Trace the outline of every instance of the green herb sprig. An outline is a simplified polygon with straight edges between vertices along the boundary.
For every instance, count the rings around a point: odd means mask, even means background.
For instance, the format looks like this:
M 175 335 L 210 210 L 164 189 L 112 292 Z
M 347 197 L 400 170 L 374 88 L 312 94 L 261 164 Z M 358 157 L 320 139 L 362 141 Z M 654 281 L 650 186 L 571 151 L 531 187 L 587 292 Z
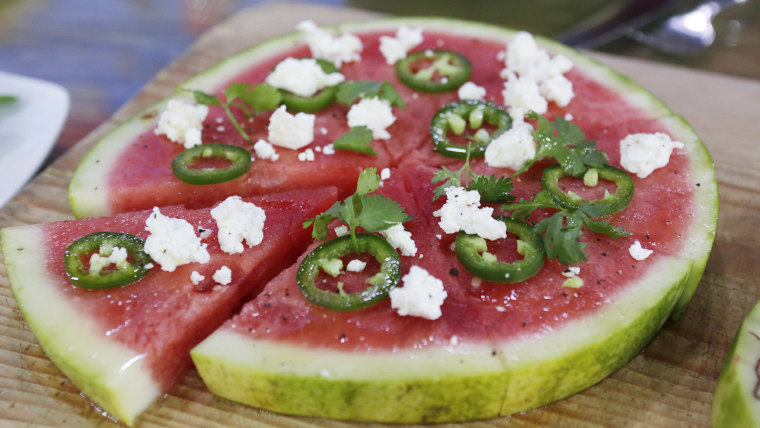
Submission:
M 317 240 L 324 240 L 327 236 L 329 223 L 334 219 L 338 219 L 349 227 L 354 251 L 359 253 L 359 247 L 356 238 L 356 228 L 360 227 L 369 232 L 377 232 L 387 229 L 395 224 L 410 221 L 412 217 L 405 213 L 403 207 L 395 201 L 380 194 L 369 194 L 380 188 L 380 179 L 375 168 L 367 168 L 358 176 L 356 192 L 344 200 L 336 202 L 326 211 L 311 219 L 306 220 L 303 224 L 304 229 L 313 226 L 312 237 Z
M 525 116 L 537 121 L 537 129 L 532 133 L 539 144 L 536 156 L 513 174 L 514 178 L 528 169 L 538 160 L 549 157 L 555 159 L 567 174 L 573 177 L 578 177 L 586 172 L 589 168 L 600 167 L 609 164 L 606 153 L 596 147 L 596 142 L 587 140 L 584 133 L 575 123 L 569 122 L 558 116 L 555 121 L 551 122 L 542 116 L 532 111 Z
M 451 187 L 463 187 L 469 190 L 475 190 L 479 192 L 481 202 L 490 202 L 507 203 L 512 202 L 515 198 L 511 193 L 513 186 L 510 177 L 498 177 L 491 175 L 484 175 L 478 174 L 472 171 L 469 165 L 470 151 L 471 143 L 468 144 L 464 165 L 458 170 L 452 171 L 444 166 L 435 171 L 431 183 L 444 182 L 435 188 L 433 199 L 434 201 L 445 194 L 446 188 Z
M 628 236 L 631 232 L 626 232 L 623 228 L 617 227 L 607 220 L 593 220 L 595 207 L 591 206 L 582 206 L 576 210 L 568 210 L 560 206 L 552 195 L 545 191 L 541 191 L 530 200 L 522 200 L 516 203 L 502 205 L 502 209 L 506 211 L 513 211 L 510 217 L 526 219 L 537 209 L 552 209 L 558 211 L 551 216 L 543 219 L 535 224 L 534 228 L 542 237 L 546 254 L 549 259 L 558 259 L 561 264 L 566 265 L 575 264 L 587 260 L 588 255 L 585 251 L 587 244 L 579 240 L 583 233 L 582 227 L 584 226 L 593 232 L 605 234 L 613 238 Z
M 197 90 L 189 90 L 194 96 L 196 103 L 211 106 L 219 106 L 223 108 L 227 116 L 235 128 L 247 142 L 252 143 L 252 141 L 234 116 L 231 109 L 233 107 L 239 108 L 248 117 L 252 117 L 258 114 L 276 109 L 279 105 L 281 101 L 281 94 L 277 89 L 266 83 L 262 83 L 255 86 L 245 83 L 232 83 L 224 90 L 225 102 L 222 102 L 218 96 Z

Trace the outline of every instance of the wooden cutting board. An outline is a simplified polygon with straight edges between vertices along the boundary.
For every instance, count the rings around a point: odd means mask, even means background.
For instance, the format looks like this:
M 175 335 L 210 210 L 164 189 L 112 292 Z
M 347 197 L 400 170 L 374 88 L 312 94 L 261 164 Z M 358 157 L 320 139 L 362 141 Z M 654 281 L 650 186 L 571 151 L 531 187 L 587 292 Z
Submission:
M 757 130 L 760 119 L 760 82 L 596 54 L 600 60 L 638 81 L 692 124 L 714 156 L 720 189 L 721 209 L 717 239 L 702 281 L 684 317 L 679 322 L 667 324 L 647 348 L 623 368 L 594 387 L 552 405 L 519 415 L 463 425 L 474 426 L 591 425 L 634 426 L 709 426 L 712 395 L 723 358 L 740 323 L 760 295 L 757 279 L 760 275 L 760 205 L 760 139 Z M 370 12 L 291 3 L 275 3 L 243 11 L 205 34 L 180 59 L 158 74 L 134 99 L 31 182 L 0 212 L 0 227 L 73 218 L 66 198 L 68 183 L 78 163 L 90 147 L 114 126 L 153 102 L 171 93 L 177 84 L 224 57 L 254 43 L 291 30 L 299 20 L 314 19 L 319 25 L 379 16 Z M 119 425 L 103 416 L 44 355 L 20 313 L 9 288 L 4 265 L 0 263 L 0 426 L 106 427 Z M 325 426 L 351 426 L 355 424 L 316 419 L 281 416 L 230 402 L 210 394 L 194 371 L 172 393 L 151 407 L 140 419 L 140 427 Z

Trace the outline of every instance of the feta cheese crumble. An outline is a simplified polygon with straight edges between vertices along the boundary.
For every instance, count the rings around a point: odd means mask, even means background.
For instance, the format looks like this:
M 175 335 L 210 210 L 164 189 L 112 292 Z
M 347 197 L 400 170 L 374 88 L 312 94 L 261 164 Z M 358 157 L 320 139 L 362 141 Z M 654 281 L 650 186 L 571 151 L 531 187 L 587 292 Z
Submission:
M 279 146 L 295 150 L 303 147 L 311 143 L 314 137 L 314 131 L 315 115 L 301 112 L 294 115 L 288 113 L 285 106 L 281 106 L 271 115 L 268 127 L 268 138 L 270 143 Z
M 298 160 L 303 162 L 306 161 L 312 161 L 312 163 L 315 159 L 315 155 L 314 151 L 310 148 L 309 148 L 304 151 L 299 153 L 298 154 Z
M 211 210 L 210 214 L 215 220 L 219 230 L 218 239 L 222 251 L 232 254 L 240 253 L 244 251 L 243 240 L 247 243 L 249 248 L 260 244 L 263 239 L 263 230 L 266 218 L 264 210 L 249 202 L 243 202 L 239 196 L 231 196 Z
M 485 161 L 487 165 L 494 167 L 505 167 L 517 170 L 521 168 L 527 162 L 536 157 L 537 145 L 533 137 L 533 129 L 531 125 L 522 121 L 515 120 L 511 128 L 500 135 L 497 138 L 490 142 L 485 151 Z
M 214 273 L 212 277 L 215 282 L 221 285 L 228 285 L 231 281 L 231 270 L 228 266 L 223 266 Z
M 462 230 L 470 234 L 475 234 L 485 239 L 494 240 L 506 237 L 506 224 L 493 218 L 493 208 L 489 207 L 480 208 L 480 194 L 474 190 L 468 191 L 461 187 L 452 186 L 445 189 L 447 200 L 439 211 L 434 211 L 433 215 L 441 218 L 439 225 L 443 231 L 450 234 Z
M 334 155 L 335 153 L 335 149 L 333 144 L 331 143 L 329 143 L 322 148 L 322 153 L 325 155 Z
M 460 100 L 471 99 L 477 100 L 481 100 L 485 97 L 486 93 L 486 89 L 472 82 L 467 82 L 458 88 L 458 96 Z
M 166 108 L 162 113 L 159 118 L 157 126 L 154 132 L 157 135 L 164 135 L 171 141 L 182 144 L 187 149 L 201 144 L 201 133 L 203 126 L 203 122 L 207 115 L 209 110 L 206 105 L 194 105 L 181 100 L 172 99 L 168 101 Z
M 634 260 L 642 261 L 649 257 L 654 251 L 650 249 L 644 249 L 641 244 L 637 239 L 629 248 L 629 253 Z
M 326 87 L 337 85 L 345 80 L 343 74 L 337 72 L 328 74 L 324 72 L 321 67 L 314 58 L 294 58 L 290 57 L 277 64 L 273 71 L 268 75 L 265 81 L 272 86 L 277 88 L 286 90 L 297 95 L 306 97 L 310 97 Z
M 380 173 L 380 179 L 382 180 L 386 180 L 390 178 L 391 174 L 391 170 L 388 168 L 383 168 Z
M 158 207 L 154 207 L 152 213 L 146 221 L 146 229 L 150 234 L 145 241 L 144 250 L 156 262 L 160 264 L 162 270 L 172 272 L 179 266 L 193 262 L 206 263 L 210 260 L 210 256 L 206 248 L 207 244 L 201 242 L 201 238 L 195 234 L 195 229 L 190 223 L 183 219 L 167 217 L 162 214 Z
M 349 232 L 349 228 L 345 225 L 341 225 L 334 228 L 334 231 L 337 237 L 341 237 L 347 235 Z
M 418 45 L 423 41 L 422 28 L 411 28 L 404 26 L 400 26 L 397 30 L 395 37 L 385 36 L 380 36 L 380 45 L 379 49 L 385 58 L 388 65 L 393 65 L 398 61 L 405 58 L 409 50 Z
M 206 278 L 205 277 L 205 276 L 196 271 L 192 271 L 191 276 L 190 274 L 190 279 L 193 284 L 193 285 L 197 285 Z
M 412 256 L 416 255 L 417 251 L 416 245 L 412 238 L 411 233 L 404 228 L 402 224 L 398 223 L 380 232 L 386 239 L 393 248 L 400 250 L 403 256 Z
M 627 136 L 620 141 L 621 161 L 621 166 L 628 171 L 635 174 L 640 178 L 644 178 L 651 174 L 654 170 L 663 167 L 667 165 L 674 148 L 683 148 L 684 144 L 679 141 L 672 141 L 669 135 L 658 132 L 656 133 L 643 133 L 631 134 Z
M 354 259 L 354 260 L 349 261 L 346 267 L 346 270 L 352 272 L 359 272 L 363 271 L 367 264 L 367 263 L 362 261 L 358 259 Z
M 274 148 L 274 146 L 265 140 L 259 139 L 253 146 L 255 152 L 258 157 L 262 159 L 268 159 L 274 161 L 279 160 L 279 155 Z
M 391 290 L 389 294 L 392 308 L 397 310 L 398 314 L 404 316 L 416 316 L 432 320 L 438 319 L 442 315 L 441 307 L 447 295 L 441 280 L 433 276 L 426 270 L 414 264 L 408 273 L 402 279 L 403 287 L 397 287 Z
M 332 35 L 326 31 L 320 28 L 312 20 L 307 20 L 299 23 L 295 28 L 302 33 L 307 44 L 308 44 L 312 54 L 316 58 L 323 59 L 331 62 L 339 69 L 344 62 L 352 62 L 361 60 L 360 52 L 362 51 L 363 47 L 361 40 L 353 34 L 345 33 L 338 37 Z
M 567 106 L 574 96 L 572 82 L 563 75 L 574 67 L 572 63 L 567 57 L 560 55 L 550 57 L 546 50 L 539 47 L 532 35 L 526 32 L 518 32 L 509 43 L 504 58 L 506 67 L 501 74 L 502 78 L 506 80 L 503 94 L 506 105 L 524 111 L 533 110 L 541 114 L 546 113 L 548 106 L 548 101 L 553 101 L 560 107 Z
M 347 115 L 349 127 L 365 126 L 372 131 L 373 138 L 387 140 L 391 136 L 386 129 L 394 123 L 397 118 L 393 115 L 390 102 L 386 100 L 374 97 L 363 99 L 351 107 Z

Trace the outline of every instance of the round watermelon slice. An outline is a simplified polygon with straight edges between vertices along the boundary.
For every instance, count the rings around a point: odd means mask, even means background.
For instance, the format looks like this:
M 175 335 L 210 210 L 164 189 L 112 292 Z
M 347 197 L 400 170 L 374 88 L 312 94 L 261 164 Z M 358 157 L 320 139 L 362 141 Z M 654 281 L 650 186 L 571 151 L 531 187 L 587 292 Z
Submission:
M 713 403 L 713 426 L 717 428 L 728 427 L 750 427 L 760 425 L 760 303 L 758 303 L 745 318 L 730 348 L 723 365 L 715 391 Z
M 656 252 L 644 262 L 634 261 L 626 252 L 633 239 L 605 240 L 592 234 L 585 237 L 593 261 L 580 266 L 585 285 L 576 290 L 563 287 L 562 266 L 552 262 L 530 283 L 507 286 L 478 282 L 457 265 L 450 247 L 453 237 L 443 234 L 434 218 L 430 179 L 433 169 L 445 164 L 456 170 L 462 163 L 431 152 L 428 124 L 436 109 L 458 98 L 456 93 L 422 94 L 404 86 L 379 52 L 379 36 L 394 34 L 399 25 L 424 28 L 424 41 L 416 49 L 449 48 L 466 54 L 474 65 L 471 80 L 487 89 L 486 99 L 502 104 L 501 53 L 515 32 L 498 27 L 448 19 L 407 18 L 348 23 L 330 30 L 357 34 L 363 43 L 362 61 L 341 66 L 348 80 L 389 80 L 407 103 L 389 130 L 392 139 L 372 142 L 378 157 L 341 152 L 333 157 L 317 156 L 317 162 L 299 162 L 295 151 L 280 148 L 281 162 L 255 160 L 249 173 L 231 182 L 207 186 L 187 186 L 174 178 L 167 164 L 182 148 L 154 134 L 156 119 L 168 97 L 120 126 L 98 143 L 80 164 L 70 186 L 70 200 L 75 216 L 104 215 L 178 203 L 210 204 L 234 193 L 248 195 L 335 184 L 343 195 L 352 193 L 357 173 L 366 166 L 390 167 L 392 177 L 381 191 L 402 203 L 416 218 L 409 226 L 420 252 L 415 258 L 404 257 L 404 273 L 417 264 L 444 281 L 448 295 L 441 318 L 435 321 L 398 315 L 386 301 L 360 311 L 340 314 L 312 306 L 301 297 L 294 284 L 295 267 L 282 271 L 243 311 L 192 351 L 192 358 L 209 389 L 230 399 L 279 412 L 346 419 L 393 422 L 439 422 L 489 418 L 537 407 L 588 387 L 616 370 L 643 348 L 667 319 L 683 312 L 703 272 L 714 237 L 717 220 L 717 189 L 711 157 L 687 123 L 638 85 L 596 61 L 549 40 L 538 40 L 552 55 L 563 54 L 574 63 L 568 75 L 577 96 L 564 108 L 550 103 L 546 117 L 568 116 L 609 154 L 612 164 L 619 166 L 619 139 L 633 132 L 663 132 L 686 145 L 674 153 L 668 166 L 636 182 L 636 197 L 630 208 L 611 218 Z M 310 56 L 299 34 L 288 34 L 239 53 L 180 85 L 218 94 L 231 82 L 259 83 L 274 65 L 287 56 Z M 347 131 L 345 106 L 335 105 L 317 115 L 314 148 L 324 146 Z M 232 130 L 219 110 L 213 109 L 204 126 L 203 137 L 248 147 Z M 532 167 L 516 184 L 515 194 L 525 198 L 536 191 L 541 170 Z M 253 139 L 266 136 L 267 113 L 254 119 L 249 128 Z M 495 170 L 475 160 L 473 169 L 508 176 L 512 170 Z

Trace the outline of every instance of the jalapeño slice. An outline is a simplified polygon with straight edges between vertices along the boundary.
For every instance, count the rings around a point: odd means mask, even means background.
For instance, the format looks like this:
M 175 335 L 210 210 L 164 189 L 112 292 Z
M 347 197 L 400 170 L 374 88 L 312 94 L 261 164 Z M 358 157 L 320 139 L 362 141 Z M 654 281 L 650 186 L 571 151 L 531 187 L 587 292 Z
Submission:
M 435 151 L 449 157 L 460 158 L 465 158 L 467 154 L 467 144 L 456 144 L 451 141 L 449 133 L 460 135 L 465 133 L 468 123 L 470 129 L 474 134 L 465 137 L 471 141 L 470 150 L 470 157 L 483 157 L 488 144 L 511 127 L 512 120 L 507 111 L 500 106 L 490 101 L 474 100 L 469 99 L 452 102 L 438 110 L 431 121 L 430 129 Z M 490 133 L 483 127 L 484 122 L 496 128 Z
M 398 77 L 407 87 L 425 92 L 438 93 L 456 89 L 468 80 L 472 71 L 472 67 L 470 61 L 460 53 L 449 50 L 438 49 L 436 50 L 427 50 L 410 53 L 407 57 L 398 61 L 395 66 Z
M 251 153 L 239 146 L 217 143 L 210 143 L 195 146 L 180 153 L 171 163 L 171 167 L 176 177 L 184 182 L 195 185 L 215 184 L 232 180 L 241 176 L 249 170 L 251 162 Z M 202 159 L 228 161 L 230 165 L 223 167 L 192 168 L 193 164 Z
M 513 262 L 499 262 L 494 254 L 488 253 L 486 240 L 482 237 L 461 232 L 457 235 L 455 245 L 455 252 L 458 259 L 467 270 L 475 276 L 488 281 L 506 283 L 514 283 L 523 281 L 533 276 L 541 270 L 545 260 L 545 255 L 540 234 L 535 233 L 532 227 L 524 222 L 507 217 L 497 217 L 506 223 L 508 232 L 518 235 L 517 248 L 518 253 L 523 255 L 523 259 Z
M 68 246 L 64 253 L 64 267 L 69 281 L 79 287 L 90 289 L 101 289 L 117 287 L 135 282 L 142 278 L 149 270 L 146 266 L 153 262 L 151 258 L 143 249 L 144 241 L 136 235 L 126 233 L 106 232 L 94 232 L 78 239 Z M 91 255 L 96 253 L 104 257 L 110 256 L 116 247 L 126 249 L 128 259 L 114 263 L 115 269 L 106 269 L 90 267 L 85 269 L 85 258 L 91 259 Z
M 359 309 L 373 304 L 387 297 L 390 290 L 397 286 L 400 276 L 400 257 L 394 248 L 384 239 L 376 235 L 368 233 L 358 233 L 356 237 L 360 253 L 370 253 L 380 264 L 380 272 L 366 281 L 370 284 L 363 290 L 355 293 L 335 292 L 319 288 L 315 282 L 321 266 L 329 265 L 331 260 L 338 259 L 355 251 L 349 234 L 324 243 L 316 248 L 303 259 L 297 272 L 297 282 L 300 289 L 305 298 L 315 304 L 335 310 L 345 311 Z
M 598 218 L 621 211 L 627 207 L 633 197 L 634 185 L 632 178 L 626 171 L 608 165 L 594 168 L 596 177 L 615 183 L 617 188 L 615 193 L 605 192 L 603 199 L 586 200 L 574 193 L 567 193 L 559 187 L 559 180 L 568 175 L 560 165 L 553 165 L 543 170 L 541 181 L 541 187 L 553 195 L 557 203 L 565 209 L 574 210 L 580 209 L 593 218 Z
M 300 112 L 311 113 L 325 109 L 334 102 L 336 96 L 338 85 L 323 88 L 312 96 L 306 96 L 298 95 L 283 89 L 278 89 L 281 96 L 281 103 L 285 105 L 288 110 Z M 322 69 L 327 74 L 340 72 L 333 63 L 322 59 L 316 59 L 317 63 Z

